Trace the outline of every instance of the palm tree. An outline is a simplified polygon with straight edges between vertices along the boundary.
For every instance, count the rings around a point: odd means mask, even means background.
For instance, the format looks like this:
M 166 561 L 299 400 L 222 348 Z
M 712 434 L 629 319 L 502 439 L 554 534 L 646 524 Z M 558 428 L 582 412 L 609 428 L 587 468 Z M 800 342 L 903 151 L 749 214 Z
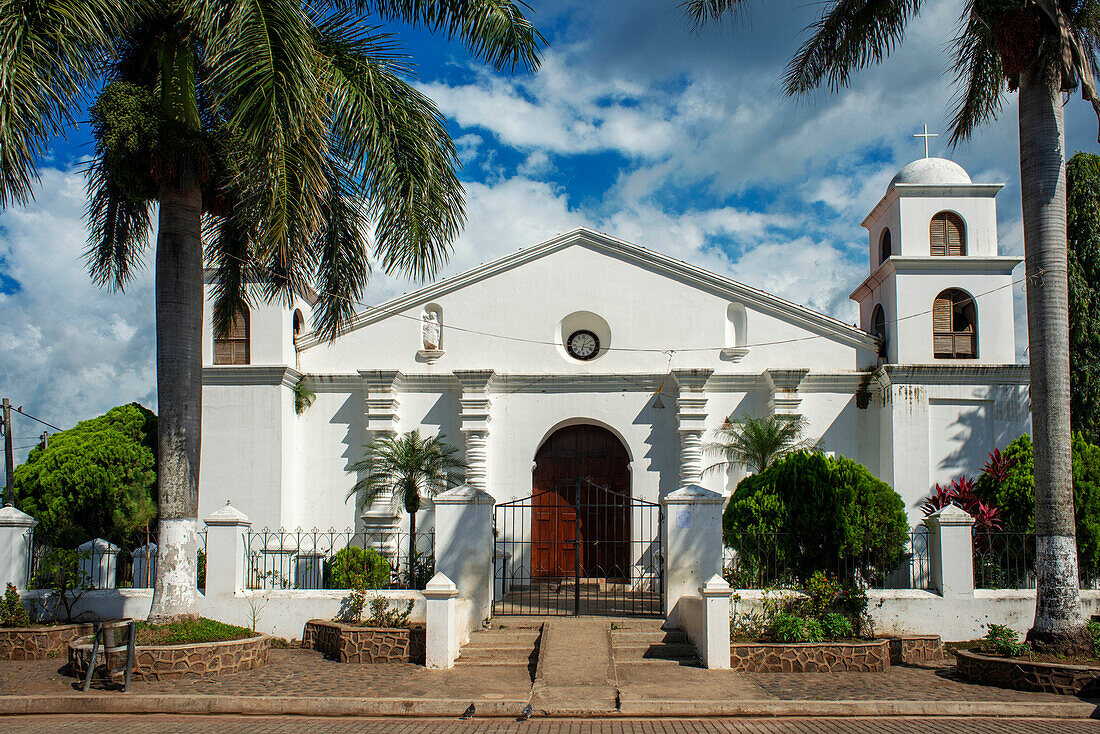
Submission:
M 96 151 L 88 169 L 89 269 L 94 282 L 121 291 L 141 266 L 149 235 L 154 202 L 160 206 L 155 261 L 159 469 L 159 555 L 151 618 L 166 619 L 192 612 L 197 599 L 195 573 L 201 407 L 201 349 L 204 263 L 214 271 L 214 325 L 222 333 L 248 302 L 282 300 L 312 284 L 320 295 L 313 330 L 331 339 L 353 312 L 368 274 L 367 222 L 374 224 L 373 256 L 386 271 L 422 278 L 432 275 L 446 257 L 464 218 L 463 192 L 455 174 L 456 152 L 435 105 L 411 86 L 409 60 L 377 23 L 401 22 L 463 41 L 474 57 L 500 69 L 537 68 L 543 39 L 522 14 L 520 0 L 0 0 L 0 205 L 27 202 L 51 138 L 64 135 L 89 102 Z
M 462 484 L 467 466 L 466 462 L 457 457 L 457 449 L 447 444 L 442 435 L 424 438 L 418 429 L 396 436 L 383 434 L 365 447 L 363 459 L 353 464 L 349 471 L 363 476 L 348 492 L 347 498 L 356 497 L 358 511 L 366 511 L 380 496 L 389 495 L 394 513 L 407 512 L 410 519 L 408 570 L 412 579 L 416 557 L 416 514 L 420 509 L 422 497 L 430 497 L 438 492 Z
M 707 467 L 709 471 L 736 465 L 744 466 L 756 473 L 760 473 L 775 461 L 791 453 L 814 448 L 814 442 L 803 440 L 801 436 L 808 422 L 801 416 L 770 415 L 763 418 L 745 417 L 725 420 L 719 428 L 715 430 L 716 441 L 707 443 L 704 448 L 709 453 L 720 455 L 724 460 Z
M 1064 133 L 1062 95 L 1078 86 L 1100 116 L 1100 104 L 1093 80 L 1100 37 L 1100 8 L 1094 0 L 967 0 L 954 43 L 954 67 L 957 89 L 951 144 L 967 139 L 977 127 L 996 118 L 1007 92 L 1019 90 L 1021 186 L 1025 252 L 1036 486 L 1037 608 L 1028 639 L 1036 648 L 1053 653 L 1088 652 L 1091 644 L 1080 609 L 1070 462 L 1071 457 Z M 919 0 L 879 3 L 866 0 L 828 0 L 805 42 L 790 61 L 783 78 L 787 96 L 802 96 L 824 85 L 834 92 L 848 85 L 852 73 L 884 59 L 903 38 L 907 23 L 922 8 Z M 697 26 L 743 10 L 746 0 L 687 0 L 681 4 Z

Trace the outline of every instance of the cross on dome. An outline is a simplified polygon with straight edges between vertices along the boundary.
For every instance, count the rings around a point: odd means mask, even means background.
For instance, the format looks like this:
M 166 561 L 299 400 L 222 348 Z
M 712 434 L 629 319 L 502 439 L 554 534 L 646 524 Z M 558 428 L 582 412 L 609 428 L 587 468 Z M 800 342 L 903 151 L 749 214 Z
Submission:
M 914 134 L 913 137 L 923 138 L 925 153 L 924 157 L 929 159 L 929 138 L 938 137 L 938 134 L 928 132 L 927 124 L 923 124 L 923 133 Z

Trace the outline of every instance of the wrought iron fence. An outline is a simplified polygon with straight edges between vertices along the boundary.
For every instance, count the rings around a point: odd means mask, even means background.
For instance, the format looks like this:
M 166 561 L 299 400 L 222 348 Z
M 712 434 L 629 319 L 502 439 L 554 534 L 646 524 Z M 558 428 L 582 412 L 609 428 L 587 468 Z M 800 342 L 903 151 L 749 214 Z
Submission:
M 973 566 L 975 587 L 986 589 L 1032 589 L 1036 587 L 1035 563 L 1035 538 L 1033 533 L 1022 533 L 973 529 Z
M 744 589 L 775 588 L 797 589 L 802 587 L 809 575 L 816 571 L 821 571 L 834 578 L 850 580 L 863 588 L 874 589 L 929 589 L 932 585 L 928 528 L 920 526 L 911 530 L 901 554 L 891 557 L 873 552 L 869 549 L 854 553 L 840 553 L 827 557 L 804 544 L 802 539 L 786 533 L 753 534 L 743 533 L 736 536 L 731 546 L 726 549 L 724 575 L 732 587 Z
M 422 589 L 434 574 L 434 532 L 418 533 L 411 540 L 409 533 L 393 531 L 337 531 L 265 530 L 249 531 L 245 534 L 246 554 L 246 584 L 249 589 L 348 589 L 360 584 L 367 588 L 384 589 Z

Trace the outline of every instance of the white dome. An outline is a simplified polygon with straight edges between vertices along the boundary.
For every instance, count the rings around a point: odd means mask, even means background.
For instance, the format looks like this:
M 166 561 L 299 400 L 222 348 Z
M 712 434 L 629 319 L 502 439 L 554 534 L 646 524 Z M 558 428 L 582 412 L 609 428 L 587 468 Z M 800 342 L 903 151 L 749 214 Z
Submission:
M 968 174 L 961 166 L 954 162 L 946 159 L 929 157 L 916 160 L 903 167 L 894 177 L 888 186 L 888 190 L 896 184 L 914 184 L 937 185 L 968 184 L 972 183 Z

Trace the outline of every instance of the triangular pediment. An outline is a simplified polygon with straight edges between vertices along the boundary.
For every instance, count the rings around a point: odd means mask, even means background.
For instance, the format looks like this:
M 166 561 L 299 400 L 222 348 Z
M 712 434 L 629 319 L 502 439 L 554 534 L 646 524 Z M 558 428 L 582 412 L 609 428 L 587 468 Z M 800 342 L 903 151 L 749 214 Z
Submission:
M 431 302 L 475 284 L 482 282 L 572 247 L 582 247 L 664 276 L 688 287 L 700 289 L 784 319 L 854 347 L 875 348 L 874 337 L 855 327 L 829 316 L 704 269 L 588 228 L 579 228 L 523 249 L 361 311 L 341 331 L 338 337 Z M 299 340 L 299 348 L 307 349 L 322 342 L 312 332 Z

